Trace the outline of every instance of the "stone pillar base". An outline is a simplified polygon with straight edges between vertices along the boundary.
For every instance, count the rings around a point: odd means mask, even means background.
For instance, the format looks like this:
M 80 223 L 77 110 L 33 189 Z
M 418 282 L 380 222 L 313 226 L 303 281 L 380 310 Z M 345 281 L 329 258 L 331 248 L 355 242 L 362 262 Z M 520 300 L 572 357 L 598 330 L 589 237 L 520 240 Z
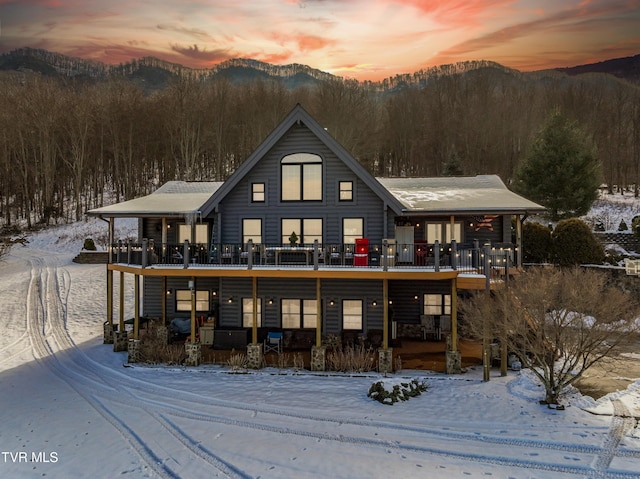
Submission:
M 113 344 L 114 342 L 114 325 L 108 321 L 104 323 L 103 328 L 103 344 Z
M 263 353 L 262 344 L 255 343 L 251 343 L 247 345 L 247 367 L 251 369 L 261 369 L 263 362 Z
M 114 352 L 119 352 L 128 351 L 128 335 L 127 331 L 114 331 L 114 346 L 113 348 Z
M 311 352 L 311 356 L 310 365 L 311 371 L 326 371 L 326 346 L 312 346 Z
M 197 342 L 188 341 L 190 342 L 185 342 L 185 348 L 187 356 L 185 363 L 186 366 L 198 366 L 201 361 L 201 346 L 200 342 L 196 341 Z
M 136 363 L 140 361 L 140 340 L 130 339 L 128 342 L 128 363 Z
M 165 326 L 158 326 L 156 329 L 156 337 L 161 341 L 166 344 L 168 343 L 169 335 L 169 328 Z
M 458 351 L 446 351 L 446 360 L 445 369 L 447 374 L 459 374 L 462 372 L 461 361 L 461 353 Z
M 377 350 L 379 355 L 378 364 L 378 372 L 383 373 L 393 373 L 393 348 L 389 348 L 385 349 L 381 348 Z

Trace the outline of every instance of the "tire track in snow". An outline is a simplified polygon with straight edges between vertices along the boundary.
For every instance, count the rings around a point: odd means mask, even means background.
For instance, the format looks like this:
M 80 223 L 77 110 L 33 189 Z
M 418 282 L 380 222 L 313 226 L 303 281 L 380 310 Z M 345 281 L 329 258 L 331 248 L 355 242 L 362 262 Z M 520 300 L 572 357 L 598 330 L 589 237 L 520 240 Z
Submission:
M 127 442 L 139 456 L 144 464 L 157 476 L 164 479 L 179 479 L 180 475 L 176 473 L 163 463 L 146 442 L 142 440 L 135 428 L 123 421 L 95 395 L 96 386 L 106 394 L 114 394 L 113 389 L 106 386 L 107 380 L 92 368 L 87 369 L 77 366 L 76 357 L 79 353 L 84 357 L 73 341 L 66 327 L 67 321 L 67 302 L 71 285 L 71 277 L 65 269 L 60 273 L 55 265 L 46 266 L 42 258 L 34 258 L 31 262 L 31 272 L 27 296 L 27 334 L 30 340 L 36 360 L 68 385 L 95 409 Z M 230 469 L 223 462 L 210 459 L 206 461 L 218 471 L 230 475 L 223 471 Z M 183 445 L 185 441 L 177 433 L 172 436 L 177 442 Z M 50 341 L 55 341 L 58 350 L 54 351 Z M 242 478 L 247 476 L 229 476 Z M 202 458 L 202 453 L 195 456 Z
M 598 472 L 604 472 L 610 466 L 619 445 L 627 431 L 632 430 L 635 426 L 635 419 L 631 416 L 630 412 L 624 403 L 620 399 L 616 398 L 611 401 L 613 406 L 613 413 L 610 430 L 604 442 L 602 452 L 597 458 L 594 467 Z

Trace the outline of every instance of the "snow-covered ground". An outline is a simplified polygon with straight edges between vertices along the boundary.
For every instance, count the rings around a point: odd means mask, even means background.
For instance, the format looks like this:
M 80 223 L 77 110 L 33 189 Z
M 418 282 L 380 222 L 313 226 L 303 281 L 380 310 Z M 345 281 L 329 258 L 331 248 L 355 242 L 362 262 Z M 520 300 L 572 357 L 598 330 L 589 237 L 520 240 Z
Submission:
M 430 388 L 422 395 L 388 407 L 366 397 L 370 386 L 380 376 L 374 373 L 354 377 L 266 369 L 245 374 L 231 374 L 222 366 L 203 366 L 194 368 L 127 366 L 125 353 L 114 353 L 111 345 L 102 345 L 102 325 L 105 318 L 105 270 L 103 265 L 78 265 L 71 261 L 94 226 L 103 232 L 103 222 L 91 222 L 48 230 L 32 237 L 27 247 L 16 245 L 0 262 L 0 453 L 0 478 L 152 477 L 171 478 L 367 478 L 376 477 L 465 478 L 482 477 L 505 478 L 640 478 L 640 379 L 627 389 L 594 401 L 571 390 L 562 398 L 567 410 L 557 411 L 538 404 L 544 391 L 526 372 L 511 372 L 504 378 L 494 369 L 490 382 L 483 382 L 481 368 L 456 376 L 448 376 L 427 371 L 403 371 L 398 375 L 424 380 Z

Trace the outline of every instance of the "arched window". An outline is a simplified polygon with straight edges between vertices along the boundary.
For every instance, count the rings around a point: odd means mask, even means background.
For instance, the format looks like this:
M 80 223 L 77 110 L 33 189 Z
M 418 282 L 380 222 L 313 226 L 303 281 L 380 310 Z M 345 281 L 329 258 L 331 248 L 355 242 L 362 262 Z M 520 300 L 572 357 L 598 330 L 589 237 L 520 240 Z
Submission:
M 307 153 L 295 153 L 283 157 L 281 161 L 281 201 L 321 201 L 323 197 L 322 164 L 322 159 L 319 155 Z

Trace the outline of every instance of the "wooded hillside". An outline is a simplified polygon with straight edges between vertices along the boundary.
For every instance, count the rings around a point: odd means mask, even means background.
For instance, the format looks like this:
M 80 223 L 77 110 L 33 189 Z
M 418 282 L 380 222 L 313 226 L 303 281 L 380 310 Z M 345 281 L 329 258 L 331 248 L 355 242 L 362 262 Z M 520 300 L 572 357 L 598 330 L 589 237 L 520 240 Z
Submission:
M 169 86 L 150 94 L 125 78 L 87 84 L 29 73 L 2 72 L 0 81 L 0 226 L 80 219 L 86 209 L 104 205 L 103 191 L 115 192 L 109 202 L 147 194 L 163 182 L 174 179 L 193 180 L 224 180 L 253 150 L 296 103 L 301 103 L 325 128 L 373 174 L 379 176 L 438 176 L 447 171 L 460 171 L 466 175 L 498 173 L 508 184 L 534 137 L 553 108 L 579 123 L 595 144 L 604 171 L 602 181 L 610 185 L 637 185 L 640 181 L 640 87 L 607 74 L 568 75 L 557 72 L 522 73 L 489 65 L 480 68 L 438 76 L 423 85 L 384 93 L 354 81 L 335 79 L 293 89 L 268 79 L 236 84 L 223 77 L 205 80 L 187 76 L 171 79 Z

